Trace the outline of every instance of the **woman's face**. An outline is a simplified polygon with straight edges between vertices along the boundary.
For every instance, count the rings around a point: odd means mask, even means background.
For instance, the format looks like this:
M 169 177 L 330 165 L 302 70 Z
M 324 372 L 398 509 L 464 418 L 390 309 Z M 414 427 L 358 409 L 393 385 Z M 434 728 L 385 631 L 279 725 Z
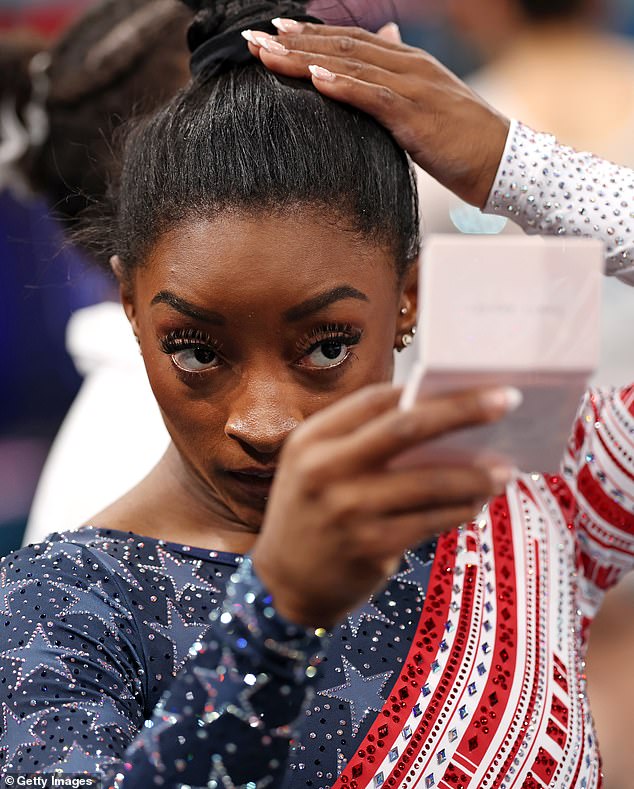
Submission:
M 415 282 L 413 273 L 406 291 L 398 287 L 391 254 L 309 210 L 298 209 L 290 216 L 227 214 L 214 221 L 200 219 L 182 224 L 159 239 L 144 265 L 134 272 L 132 286 L 123 301 L 140 343 L 151 386 L 187 473 L 195 476 L 213 500 L 238 521 L 255 529 L 260 527 L 270 486 L 284 441 L 294 429 L 310 415 L 360 387 L 392 378 L 393 349 L 415 321 Z

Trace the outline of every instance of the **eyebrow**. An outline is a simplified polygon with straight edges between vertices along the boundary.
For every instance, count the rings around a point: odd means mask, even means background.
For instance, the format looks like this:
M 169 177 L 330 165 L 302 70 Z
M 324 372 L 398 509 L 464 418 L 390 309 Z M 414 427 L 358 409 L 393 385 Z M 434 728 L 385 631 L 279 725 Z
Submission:
M 353 287 L 348 285 L 342 285 L 310 298 L 296 306 L 289 309 L 283 313 L 283 318 L 288 322 L 296 322 L 303 319 L 324 308 L 338 301 L 351 298 L 362 301 L 369 302 L 368 298 L 365 294 Z
M 161 291 L 152 298 L 151 306 L 158 304 L 166 304 L 182 314 L 192 318 L 196 320 L 221 326 L 226 324 L 226 320 L 224 316 L 217 312 L 208 310 L 192 304 L 169 291 Z

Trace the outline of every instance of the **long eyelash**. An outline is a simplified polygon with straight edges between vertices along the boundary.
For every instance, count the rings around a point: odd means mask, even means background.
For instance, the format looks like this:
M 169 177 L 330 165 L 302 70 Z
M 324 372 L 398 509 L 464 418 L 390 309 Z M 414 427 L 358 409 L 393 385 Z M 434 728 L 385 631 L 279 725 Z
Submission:
M 331 324 L 316 327 L 309 332 L 296 343 L 297 353 L 307 354 L 316 349 L 320 344 L 330 341 L 341 341 L 350 346 L 358 344 L 362 337 L 362 331 L 353 327 L 351 324 Z
M 172 354 L 185 349 L 203 346 L 210 348 L 215 351 L 219 351 L 221 345 L 218 341 L 214 340 L 206 333 L 198 329 L 188 329 L 181 329 L 172 331 L 166 336 L 160 340 L 160 345 L 165 354 Z

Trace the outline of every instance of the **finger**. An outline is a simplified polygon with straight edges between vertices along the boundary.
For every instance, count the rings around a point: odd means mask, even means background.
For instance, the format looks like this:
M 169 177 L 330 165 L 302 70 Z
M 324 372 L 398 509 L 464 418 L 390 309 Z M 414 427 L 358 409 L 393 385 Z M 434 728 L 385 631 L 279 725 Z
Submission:
M 355 530 L 350 549 L 355 553 L 369 560 L 401 554 L 408 548 L 413 548 L 425 542 L 462 525 L 472 522 L 479 512 L 479 503 L 473 502 L 468 504 L 454 507 L 442 508 L 421 513 L 396 516 L 367 523 L 362 530 Z
M 401 397 L 402 389 L 391 384 L 377 384 L 365 387 L 340 400 L 327 408 L 314 414 L 293 433 L 289 440 L 289 444 L 314 442 L 314 440 L 340 437 L 356 429 L 367 422 L 388 411 L 396 408 Z
M 290 52 L 286 55 L 274 54 L 263 49 L 254 39 L 248 45 L 251 54 L 260 59 L 265 66 L 275 72 L 285 76 L 311 79 L 314 86 L 320 93 L 332 99 L 349 104 L 372 116 L 381 124 L 389 128 L 390 121 L 394 116 L 394 105 L 400 97 L 389 87 L 368 82 L 349 76 L 338 74 L 323 66 L 311 63 L 307 65 L 304 61 L 299 61 L 290 56 Z M 320 56 L 313 56 L 316 61 Z
M 508 412 L 518 407 L 522 399 L 521 393 L 513 388 L 475 390 L 426 399 L 417 403 L 410 411 L 392 410 L 386 412 L 351 433 L 336 440 L 332 449 L 336 471 L 345 474 L 359 473 L 381 466 L 404 451 L 449 432 L 498 420 Z
M 242 34 L 249 43 L 256 47 L 255 54 L 269 67 L 277 71 L 293 67 L 294 71 L 290 76 L 307 76 L 307 72 L 301 72 L 301 65 L 306 66 L 320 56 L 349 59 L 380 68 L 393 73 L 403 75 L 411 73 L 413 66 L 412 53 L 392 50 L 384 48 L 382 39 L 374 37 L 379 44 L 359 40 L 348 36 L 323 38 L 306 36 L 298 37 L 275 37 L 262 32 L 246 30 Z
M 399 44 L 402 44 L 402 39 L 399 26 L 393 22 L 389 22 L 377 31 L 377 35 L 388 42 Z
M 395 70 L 406 71 L 411 68 L 413 50 L 403 45 L 393 45 L 377 35 L 369 34 L 368 38 L 355 37 L 347 32 L 340 35 L 303 35 L 299 36 L 289 35 L 282 35 L 278 37 L 279 42 L 289 51 L 354 58 Z
M 295 51 L 280 52 L 265 48 L 278 45 L 275 40 L 261 39 L 267 43 L 256 50 L 256 55 L 267 68 L 283 76 L 302 79 L 311 79 L 313 75 L 311 67 L 319 66 L 334 74 L 351 77 L 374 85 L 388 87 L 393 90 L 395 94 L 403 94 L 407 99 L 406 91 L 411 88 L 411 82 L 403 80 L 403 74 L 370 63 L 361 59 Z
M 366 475 L 355 479 L 352 484 L 333 485 L 330 494 L 331 506 L 342 514 L 345 519 L 371 520 L 378 515 L 384 516 L 418 512 L 424 509 L 435 509 L 443 507 L 454 507 L 488 499 L 503 492 L 514 475 L 513 469 L 502 466 L 489 469 L 468 467 L 435 468 L 396 470 L 378 475 Z
M 387 50 L 400 51 L 412 51 L 411 47 L 402 42 L 399 31 L 397 40 L 393 33 L 390 37 L 378 33 L 372 33 L 364 28 L 316 24 L 299 22 L 292 20 L 278 18 L 272 21 L 274 25 L 279 31 L 280 38 L 284 40 L 300 41 L 306 37 L 327 39 L 335 37 L 354 39 L 358 41 L 370 43 L 380 46 Z M 386 24 L 382 30 L 391 26 Z M 397 26 L 391 23 L 397 30 Z
M 373 117 L 382 125 L 393 131 L 392 126 L 395 117 L 399 117 L 398 106 L 405 102 L 409 105 L 410 101 L 389 87 L 368 82 L 349 76 L 337 74 L 320 66 L 311 64 L 309 69 L 314 87 L 324 96 L 351 105 Z M 406 112 L 415 111 L 415 105 L 403 107 Z M 407 125 L 404 120 L 401 125 Z

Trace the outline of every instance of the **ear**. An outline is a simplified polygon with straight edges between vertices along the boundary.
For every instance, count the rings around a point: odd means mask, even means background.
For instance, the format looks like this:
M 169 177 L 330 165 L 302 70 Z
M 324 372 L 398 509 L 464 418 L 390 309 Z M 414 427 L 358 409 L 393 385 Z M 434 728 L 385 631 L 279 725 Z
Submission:
M 402 349 L 402 339 L 404 335 L 412 333 L 412 328 L 415 328 L 417 323 L 418 289 L 419 260 L 417 260 L 410 268 L 405 276 L 398 305 L 399 312 L 397 316 L 397 321 L 395 343 L 396 349 Z
M 120 299 L 126 315 L 130 323 L 135 336 L 139 343 L 139 329 L 137 320 L 134 293 L 130 277 L 118 255 L 115 255 L 110 258 L 110 266 L 118 282 L 119 286 Z

